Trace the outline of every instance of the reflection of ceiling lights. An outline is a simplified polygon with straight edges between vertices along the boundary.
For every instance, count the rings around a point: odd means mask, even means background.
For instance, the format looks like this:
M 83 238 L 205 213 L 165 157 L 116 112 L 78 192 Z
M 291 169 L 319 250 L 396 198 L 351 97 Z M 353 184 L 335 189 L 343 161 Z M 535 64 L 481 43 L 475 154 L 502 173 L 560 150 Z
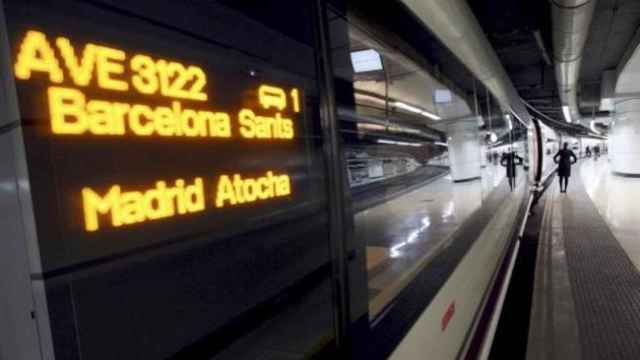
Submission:
M 449 222 L 447 220 L 454 214 L 455 210 L 455 205 L 453 201 L 451 201 L 453 200 L 449 201 L 443 210 L 441 216 L 444 221 L 445 219 L 445 222 Z
M 433 120 L 441 120 L 441 117 L 432 113 L 426 111 L 422 111 L 420 114 L 427 117 L 431 118 Z
M 401 249 L 406 246 L 410 244 L 415 242 L 419 238 L 420 234 L 426 231 L 430 227 L 431 223 L 430 218 L 427 216 L 421 220 L 422 224 L 419 229 L 414 230 L 410 232 L 406 240 L 395 245 L 390 248 L 390 257 L 394 258 L 401 257 L 402 253 Z
M 385 144 L 403 146 L 408 146 L 419 147 L 423 145 L 419 143 L 396 141 L 383 139 L 379 139 L 378 138 L 377 143 L 381 144 Z
M 356 100 L 363 101 L 372 102 L 381 105 L 386 105 L 386 104 L 385 100 L 377 96 L 369 94 L 365 94 L 356 92 L 355 93 Z
M 601 132 L 596 129 L 595 124 L 596 123 L 595 120 L 592 120 L 590 123 L 590 127 L 592 131 L 599 135 L 601 135 Z
M 387 127 L 383 125 L 378 124 L 362 123 L 357 123 L 358 130 L 359 129 L 366 130 L 370 130 L 383 131 L 387 129 Z
M 437 115 L 427 111 L 421 108 L 401 102 L 396 101 L 392 104 L 396 107 L 404 110 L 422 115 L 426 117 L 428 117 L 434 120 L 441 120 L 441 117 Z
M 401 102 L 394 102 L 394 106 L 395 106 L 404 110 L 405 110 L 416 113 L 421 113 L 423 110 L 420 108 Z
M 353 67 L 354 71 L 357 73 L 372 71 L 378 71 L 383 69 L 382 61 L 380 54 L 376 51 L 372 49 L 367 49 L 369 50 L 355 51 L 350 54 Z
M 512 118 L 511 114 L 507 113 L 506 115 L 505 113 L 505 118 L 507 122 L 508 127 L 510 131 L 513 130 L 513 125 Z
M 435 145 L 447 147 L 450 146 L 446 143 L 442 142 L 434 142 Z
M 495 143 L 496 142 L 498 138 L 496 134 L 494 133 L 496 132 L 491 132 L 490 135 L 490 139 L 491 143 Z
M 414 135 L 421 134 L 421 130 L 406 127 L 393 124 L 384 125 L 375 123 L 369 123 L 357 122 L 358 130 L 383 131 L 395 133 L 399 133 L 414 134 Z
M 562 106 L 562 110 L 565 120 L 566 121 L 570 123 L 572 122 L 569 106 L 564 105 L 566 106 Z
M 448 103 L 452 102 L 452 94 L 450 90 L 446 89 L 436 89 L 434 92 L 434 101 L 437 103 Z

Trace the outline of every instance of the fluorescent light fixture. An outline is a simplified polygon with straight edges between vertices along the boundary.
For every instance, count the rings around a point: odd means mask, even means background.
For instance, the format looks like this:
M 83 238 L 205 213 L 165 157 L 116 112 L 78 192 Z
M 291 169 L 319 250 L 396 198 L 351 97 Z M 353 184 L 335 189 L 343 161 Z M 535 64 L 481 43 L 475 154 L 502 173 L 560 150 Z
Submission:
M 446 143 L 440 142 L 434 142 L 435 145 L 447 147 L 450 146 Z
M 426 111 L 422 111 L 420 114 L 427 117 L 431 118 L 433 120 L 441 120 L 441 117 L 432 113 Z
M 562 105 L 562 110 L 565 121 L 569 122 L 570 123 L 572 122 L 571 115 L 569 108 L 569 106 L 565 106 L 567 105 L 563 106 Z
M 614 99 L 608 98 L 602 98 L 601 101 L 600 110 L 607 111 L 613 111 L 615 106 Z
M 507 113 L 506 112 L 505 117 L 506 121 L 510 131 L 514 129 L 513 128 L 512 118 L 511 114 Z
M 401 109 L 419 114 L 423 112 L 423 111 L 421 108 L 407 104 L 402 102 L 396 102 L 398 101 L 394 102 L 394 106 L 395 106 Z
M 590 123 L 590 127 L 592 131 L 599 135 L 601 135 L 601 132 L 596 129 L 595 124 L 595 120 L 592 120 Z
M 450 103 L 452 100 L 452 94 L 450 90 L 446 89 L 436 89 L 434 92 L 434 99 L 435 103 Z
M 390 140 L 382 139 L 377 139 L 376 142 L 382 144 L 394 144 L 394 145 L 398 143 L 398 142 Z
M 381 105 L 386 105 L 386 103 L 384 99 L 379 98 L 379 97 L 367 94 L 359 93 L 356 92 L 355 95 L 356 100 L 360 101 L 360 102 L 364 101 L 371 102 Z
M 434 120 L 441 120 L 441 117 L 437 115 L 422 109 L 418 107 L 401 102 L 396 101 L 392 104 L 396 107 L 404 110 L 422 115 L 426 117 L 428 117 Z
M 377 51 L 372 49 L 357 51 L 351 52 L 350 56 L 353 68 L 356 73 L 359 73 L 373 71 L 378 71 L 383 69 L 382 61 L 380 55 Z
M 378 124 L 364 123 L 357 123 L 357 125 L 358 129 L 369 130 L 376 130 L 383 131 L 387 129 L 387 127 L 383 125 Z
M 380 144 L 385 144 L 403 146 L 409 146 L 418 147 L 422 146 L 421 144 L 417 143 L 406 142 L 389 140 L 383 139 L 378 139 L 376 142 Z
M 496 134 L 494 133 L 496 132 L 491 132 L 490 135 L 490 140 L 493 144 L 494 143 L 496 142 L 498 138 Z

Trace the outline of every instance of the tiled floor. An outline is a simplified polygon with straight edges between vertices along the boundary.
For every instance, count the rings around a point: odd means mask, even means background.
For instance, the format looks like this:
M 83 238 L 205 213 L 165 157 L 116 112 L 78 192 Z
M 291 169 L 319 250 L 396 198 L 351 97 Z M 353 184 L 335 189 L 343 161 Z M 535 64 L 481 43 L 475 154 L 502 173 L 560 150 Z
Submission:
M 612 174 L 606 157 L 602 157 L 598 160 L 586 159 L 580 165 L 580 173 L 587 192 L 594 202 L 600 213 L 605 219 L 616 237 L 638 270 L 640 270 L 640 225 L 640 178 L 633 178 Z M 568 190 L 571 191 L 571 183 Z
M 527 359 L 640 359 L 640 343 L 634 340 L 640 336 L 640 273 L 638 269 L 638 238 L 630 235 L 640 229 L 638 194 L 640 188 L 638 179 L 622 177 L 611 173 L 606 159 L 601 158 L 597 161 L 586 159 L 576 166 L 567 193 L 559 193 L 557 184 L 552 187 L 545 211 L 546 226 L 543 222 L 537 269 Z

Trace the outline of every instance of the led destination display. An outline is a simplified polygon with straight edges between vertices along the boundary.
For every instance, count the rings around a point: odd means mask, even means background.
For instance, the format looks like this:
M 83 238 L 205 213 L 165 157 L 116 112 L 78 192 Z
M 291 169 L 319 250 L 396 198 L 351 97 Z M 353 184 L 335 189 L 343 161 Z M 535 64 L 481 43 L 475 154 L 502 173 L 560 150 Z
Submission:
M 20 25 L 13 28 L 13 69 L 17 85 L 21 115 L 25 126 L 24 137 L 43 259 L 47 270 L 134 248 L 220 228 L 242 219 L 247 227 L 250 219 L 279 214 L 306 199 L 313 158 L 310 154 L 309 120 L 305 114 L 304 81 L 256 75 L 226 56 L 219 56 L 211 45 L 196 49 L 170 47 L 171 53 L 155 37 L 142 48 L 110 34 L 47 31 L 45 26 Z

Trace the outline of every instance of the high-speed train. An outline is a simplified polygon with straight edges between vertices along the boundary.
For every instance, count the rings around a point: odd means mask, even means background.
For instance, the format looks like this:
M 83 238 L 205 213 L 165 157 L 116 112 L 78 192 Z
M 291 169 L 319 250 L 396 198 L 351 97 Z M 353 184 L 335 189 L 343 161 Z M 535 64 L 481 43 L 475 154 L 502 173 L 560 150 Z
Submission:
M 491 124 L 501 132 L 500 143 L 486 141 L 487 125 L 482 120 L 502 111 L 488 92 L 463 90 L 435 70 L 413 44 L 375 20 L 388 15 L 403 19 L 397 30 L 423 34 L 419 42 L 433 44 L 443 63 L 475 81 L 472 74 L 395 2 L 370 15 L 370 8 L 336 1 L 34 1 L 0 0 L 0 329 L 0 360 L 146 359 L 276 359 L 343 358 L 366 359 L 472 358 L 487 355 L 528 209 L 554 169 L 552 157 L 564 141 L 581 142 L 577 131 L 537 118 L 507 127 L 501 118 Z M 509 189 L 500 164 L 482 165 L 481 152 L 517 152 L 527 166 L 517 166 L 515 189 Z
M 487 152 L 499 154 L 514 152 L 526 159 L 525 166 L 517 168 L 518 185 L 513 192 L 509 192 L 502 176 L 496 179 L 487 174 L 503 173 L 505 169 L 490 159 L 484 177 L 490 177 L 493 185 L 474 201 L 473 187 L 487 180 L 473 180 L 455 185 L 455 193 L 449 203 L 462 207 L 467 203 L 476 203 L 477 207 L 471 206 L 467 217 L 443 242 L 426 254 L 421 270 L 411 274 L 415 283 L 410 283 L 391 301 L 380 309 L 370 306 L 370 315 L 378 311 L 373 318 L 374 325 L 369 334 L 376 342 L 368 345 L 367 356 L 374 358 L 380 354 L 393 359 L 409 359 L 418 358 L 416 354 L 428 353 L 438 359 L 487 357 L 491 348 L 492 339 L 500 313 L 501 304 L 519 248 L 519 239 L 522 234 L 530 206 L 545 189 L 556 168 L 553 157 L 565 141 L 573 144 L 574 138 L 568 133 L 558 131 L 535 118 L 528 128 L 519 127 L 519 136 L 514 134 L 512 142 L 501 144 L 487 144 Z M 399 331 L 398 319 L 413 319 L 410 330 Z M 412 246 L 410 237 L 400 244 L 403 248 Z M 397 336 L 391 347 L 387 345 L 392 336 Z M 398 206 L 394 199 L 388 206 Z M 421 220 L 430 219 L 431 224 L 436 222 L 428 216 Z M 410 180 L 405 180 L 405 186 L 410 187 Z M 356 220 L 365 216 L 356 213 Z M 407 315 L 407 306 L 413 310 Z M 449 151 L 445 151 L 445 156 L 450 157 Z M 369 275 L 377 276 L 370 270 Z M 419 196 L 419 191 L 412 193 Z

